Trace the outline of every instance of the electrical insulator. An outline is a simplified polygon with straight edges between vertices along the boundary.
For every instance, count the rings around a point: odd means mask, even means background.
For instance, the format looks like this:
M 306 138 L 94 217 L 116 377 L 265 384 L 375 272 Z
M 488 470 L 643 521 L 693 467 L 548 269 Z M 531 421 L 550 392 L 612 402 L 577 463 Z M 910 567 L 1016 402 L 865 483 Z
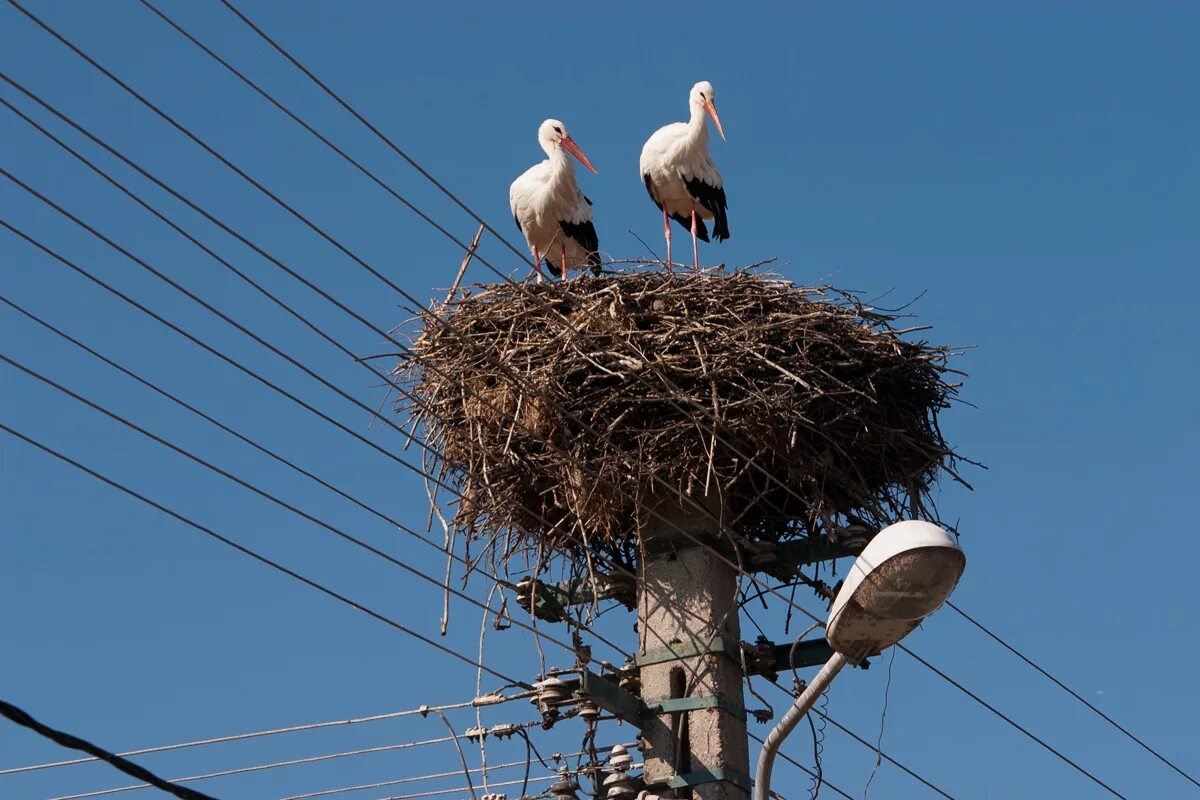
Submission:
M 632 800 L 638 795 L 634 783 L 634 778 L 626 772 L 613 772 L 606 777 L 603 782 L 603 795 L 606 800 Z
M 553 784 L 549 787 L 549 791 L 555 800 L 579 800 L 577 793 L 579 789 L 579 785 L 575 779 L 569 775 L 566 766 L 560 770 L 558 781 Z
M 627 659 L 624 663 L 618 682 L 619 686 L 632 694 L 640 696 L 641 692 L 641 687 L 640 674 L 636 665 L 632 660 Z
M 607 800 L 633 800 L 636 796 L 640 787 L 637 783 L 637 779 L 628 774 L 632 764 L 632 757 L 625 746 L 618 744 L 612 747 L 608 761 L 609 767 L 612 771 L 603 781 L 603 797 Z
M 612 770 L 619 772 L 628 772 L 632 764 L 632 757 L 625 746 L 620 744 L 615 744 L 610 751 L 609 766 Z
M 516 592 L 518 605 L 526 611 L 531 613 L 534 606 L 533 597 L 539 582 L 529 576 L 524 576 L 517 584 Z
M 600 709 L 592 700 L 582 700 L 578 703 L 577 710 L 577 715 L 588 724 L 594 724 L 600 714 Z
M 558 707 L 571 701 L 571 694 L 567 684 L 556 677 L 552 676 L 541 681 L 536 682 L 532 685 L 536 693 L 531 701 L 543 715 L 543 727 L 548 729 L 559 717 Z

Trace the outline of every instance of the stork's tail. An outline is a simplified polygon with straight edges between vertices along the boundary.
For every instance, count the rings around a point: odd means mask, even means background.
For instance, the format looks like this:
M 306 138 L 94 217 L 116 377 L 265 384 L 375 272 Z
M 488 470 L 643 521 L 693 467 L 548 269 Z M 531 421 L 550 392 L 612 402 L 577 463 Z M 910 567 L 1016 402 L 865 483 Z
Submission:
M 713 227 L 713 237 L 718 241 L 722 241 L 727 240 L 731 236 L 728 223 L 727 211 L 721 207 L 714 216 Z

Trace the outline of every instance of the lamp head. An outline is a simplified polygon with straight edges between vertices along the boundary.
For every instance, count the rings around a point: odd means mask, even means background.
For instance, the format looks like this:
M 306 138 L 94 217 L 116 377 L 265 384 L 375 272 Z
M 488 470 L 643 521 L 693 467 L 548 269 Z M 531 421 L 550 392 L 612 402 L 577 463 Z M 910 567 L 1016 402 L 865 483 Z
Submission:
M 955 587 L 965 567 L 965 555 L 950 535 L 940 527 L 924 521 L 909 520 L 893 524 L 878 533 L 857 558 L 832 606 L 827 626 L 826 638 L 831 647 L 852 662 L 857 663 L 897 643 L 944 603 Z

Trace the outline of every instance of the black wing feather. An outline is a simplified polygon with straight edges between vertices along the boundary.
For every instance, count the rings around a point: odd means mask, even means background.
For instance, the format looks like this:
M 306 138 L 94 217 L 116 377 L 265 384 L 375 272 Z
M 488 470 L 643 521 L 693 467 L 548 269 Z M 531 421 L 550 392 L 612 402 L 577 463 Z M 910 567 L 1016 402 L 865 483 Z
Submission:
M 560 226 L 565 236 L 577 242 L 587 253 L 587 262 L 593 273 L 597 275 L 601 274 L 598 236 L 592 221 L 589 220 L 581 223 L 572 223 L 565 221 L 560 221 Z
M 697 178 L 683 178 L 684 184 L 691 196 L 713 215 L 714 223 L 713 236 L 718 241 L 724 241 L 730 237 L 727 214 L 727 204 L 726 195 L 723 187 L 715 187 Z
M 706 225 L 704 220 L 698 217 L 696 221 L 697 225 L 697 237 L 700 241 L 709 242 L 709 237 Z M 661 212 L 662 206 L 655 196 L 650 174 L 644 174 L 643 177 L 648 192 L 652 200 Z M 675 220 L 684 230 L 690 233 L 691 227 L 691 222 L 690 217 L 686 217 L 680 214 L 672 214 L 671 218 Z

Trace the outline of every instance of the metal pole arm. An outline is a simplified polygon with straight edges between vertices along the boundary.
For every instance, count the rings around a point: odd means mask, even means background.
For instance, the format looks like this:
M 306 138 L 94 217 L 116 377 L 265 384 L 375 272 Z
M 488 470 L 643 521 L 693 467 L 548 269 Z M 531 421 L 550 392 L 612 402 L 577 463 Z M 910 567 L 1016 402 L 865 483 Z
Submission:
M 769 800 L 771 774 L 775 757 L 784 740 L 794 729 L 824 692 L 835 677 L 848 662 L 841 653 L 835 652 L 766 737 L 756 768 L 754 787 L 754 800 Z

